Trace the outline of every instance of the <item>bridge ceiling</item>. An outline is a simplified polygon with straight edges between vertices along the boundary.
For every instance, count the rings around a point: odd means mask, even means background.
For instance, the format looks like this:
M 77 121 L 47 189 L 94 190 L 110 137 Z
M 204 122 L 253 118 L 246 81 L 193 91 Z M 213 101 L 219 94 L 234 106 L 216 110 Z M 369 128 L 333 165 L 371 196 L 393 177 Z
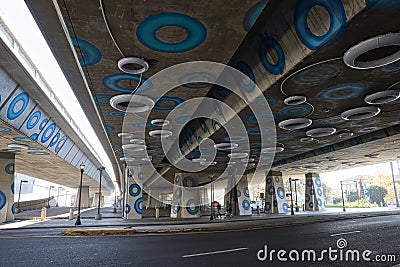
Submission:
M 267 99 L 275 120 L 277 140 L 285 150 L 276 154 L 273 166 L 280 170 L 292 173 L 320 170 L 330 170 L 335 167 L 345 168 L 378 161 L 365 155 L 382 153 L 385 160 L 396 159 L 398 152 L 397 138 L 399 121 L 398 115 L 400 99 L 389 103 L 372 105 L 365 102 L 364 98 L 371 94 L 389 89 L 396 91 L 400 89 L 399 80 L 400 60 L 371 69 L 354 69 L 344 63 L 343 56 L 354 45 L 374 37 L 391 33 L 398 33 L 400 26 L 400 3 L 388 0 L 353 0 L 227 1 L 200 1 L 190 2 L 178 0 L 156 1 L 133 0 L 103 1 L 104 18 L 98 1 L 65 0 L 57 2 L 63 22 L 73 43 L 109 137 L 119 159 L 122 155 L 120 134 L 125 114 L 115 110 L 109 104 L 110 98 L 119 94 L 130 93 L 140 80 L 140 76 L 123 74 L 116 65 L 121 57 L 132 56 L 146 59 L 151 67 L 144 73 L 143 80 L 162 70 L 179 63 L 190 61 L 213 61 L 228 64 L 239 69 L 255 82 Z M 242 137 L 250 141 L 251 155 L 257 162 L 261 152 L 260 137 L 267 129 L 259 129 L 250 108 L 236 95 L 227 93 L 223 89 L 205 84 L 201 86 L 179 86 L 160 99 L 156 98 L 154 88 L 142 88 L 140 94 L 155 97 L 157 101 L 149 119 L 165 118 L 173 108 L 179 108 L 180 103 L 195 97 L 207 96 L 223 101 L 235 110 L 245 124 L 248 134 Z M 196 147 L 200 140 L 211 136 L 216 143 L 228 141 L 226 132 L 210 126 L 203 134 L 197 134 L 201 126 L 198 120 L 189 123 L 184 131 L 191 133 L 195 140 L 184 152 L 188 158 L 199 157 Z M 159 140 L 147 137 L 146 143 L 154 165 L 167 171 L 170 165 L 162 153 Z M 346 120 L 341 117 L 342 112 L 359 107 L 377 107 L 381 110 L 377 116 L 359 120 Z M 399 38 L 397 34 L 395 44 L 373 50 L 362 55 L 356 60 L 369 62 L 398 52 Z M 313 121 L 311 125 L 299 130 L 285 130 L 278 127 L 278 123 L 293 118 L 307 118 Z M 333 134 L 305 142 L 309 130 L 328 127 L 333 128 Z M 304 96 L 308 101 L 299 105 L 288 105 L 283 102 L 288 96 Z M 145 126 L 146 134 L 156 127 L 138 116 L 137 125 L 138 131 Z M 184 114 L 172 122 L 171 129 L 190 120 L 190 114 Z M 175 132 L 172 138 L 179 141 L 182 148 L 189 140 Z M 227 165 L 219 164 L 207 170 L 210 174 L 222 171 Z M 120 52 L 110 37 L 104 19 L 108 22 L 109 28 L 119 46 Z M 217 156 L 217 162 L 226 162 L 227 155 L 222 153 Z M 252 90 L 242 89 L 251 95 Z M 241 137 L 234 141 L 240 143 Z

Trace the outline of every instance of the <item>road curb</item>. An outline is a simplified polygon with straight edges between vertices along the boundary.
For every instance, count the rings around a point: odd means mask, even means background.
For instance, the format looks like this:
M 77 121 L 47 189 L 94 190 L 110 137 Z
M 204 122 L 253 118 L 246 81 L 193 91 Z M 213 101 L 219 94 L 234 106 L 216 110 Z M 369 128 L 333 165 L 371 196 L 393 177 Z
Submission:
M 65 236 L 108 236 L 113 235 L 113 236 L 117 235 L 120 236 L 133 235 L 137 233 L 137 231 L 135 230 L 74 230 L 68 229 L 70 230 L 66 230 L 62 231 L 60 235 Z

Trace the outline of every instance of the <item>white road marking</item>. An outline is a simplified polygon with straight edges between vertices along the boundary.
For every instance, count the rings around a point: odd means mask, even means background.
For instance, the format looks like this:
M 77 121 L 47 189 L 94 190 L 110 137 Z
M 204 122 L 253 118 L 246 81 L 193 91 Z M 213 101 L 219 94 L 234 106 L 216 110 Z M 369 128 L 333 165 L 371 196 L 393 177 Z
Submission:
M 331 237 L 336 236 L 350 234 L 357 233 L 361 233 L 361 231 L 360 231 L 356 230 L 358 231 L 346 232 L 342 233 L 332 234 L 330 235 Z
M 223 253 L 234 252 L 239 251 L 246 250 L 249 248 L 235 248 L 237 249 L 233 249 L 218 251 L 210 252 L 195 254 L 181 256 L 184 258 L 193 257 L 208 255 L 219 254 Z

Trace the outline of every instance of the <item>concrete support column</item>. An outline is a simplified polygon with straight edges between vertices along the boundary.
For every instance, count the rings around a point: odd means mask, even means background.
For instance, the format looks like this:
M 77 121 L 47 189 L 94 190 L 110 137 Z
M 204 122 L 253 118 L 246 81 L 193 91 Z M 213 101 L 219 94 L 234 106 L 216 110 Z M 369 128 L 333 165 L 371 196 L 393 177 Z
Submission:
M 142 191 L 141 182 L 145 174 L 140 166 L 133 166 L 129 168 L 126 166 L 125 172 L 126 178 L 125 176 L 126 182 L 125 202 L 124 213 L 124 219 L 142 219 Z
M 92 203 L 92 207 L 98 207 L 99 201 L 99 195 L 100 195 L 99 193 L 95 193 L 93 199 Z M 100 207 L 103 207 L 104 205 L 104 195 L 101 195 L 100 198 Z
M 286 196 L 283 183 L 282 172 L 276 171 L 270 171 L 265 175 L 267 175 L 266 179 L 265 196 L 265 213 L 285 213 L 289 211 L 289 205 L 287 204 L 285 196 Z
M 89 186 L 83 185 L 82 186 L 82 195 L 81 208 L 88 208 L 90 207 L 89 192 Z M 76 207 L 78 207 L 79 199 L 80 192 L 79 194 L 80 189 L 78 186 L 76 199 L 75 206 Z
M 14 170 L 15 154 L 11 153 L 0 153 L 0 223 L 6 222 L 10 222 L 14 221 L 14 210 L 15 212 L 14 203 Z
M 171 218 L 198 218 L 201 216 L 200 205 L 200 194 L 198 186 L 198 179 L 196 174 L 182 173 L 176 173 L 174 179 L 173 198 L 171 208 Z
M 313 173 L 307 173 L 305 176 L 306 180 L 305 199 L 305 210 L 310 211 L 321 211 L 326 210 L 326 205 L 324 197 L 323 189 L 321 180 L 319 176 L 319 174 Z
M 251 209 L 250 196 L 248 185 L 247 175 L 241 176 L 236 175 L 232 175 L 228 182 L 228 189 L 233 188 L 225 195 L 224 199 L 225 203 L 225 207 L 232 206 L 232 214 L 237 215 L 251 215 L 252 213 Z

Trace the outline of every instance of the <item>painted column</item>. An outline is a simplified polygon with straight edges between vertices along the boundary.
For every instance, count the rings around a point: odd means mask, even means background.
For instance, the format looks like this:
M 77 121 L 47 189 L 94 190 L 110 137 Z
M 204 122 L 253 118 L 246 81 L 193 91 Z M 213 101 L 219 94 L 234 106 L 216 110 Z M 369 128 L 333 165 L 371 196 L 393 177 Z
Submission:
M 285 213 L 289 211 L 289 207 L 286 201 L 285 195 L 286 196 L 283 183 L 282 172 L 276 171 L 268 171 L 266 180 L 265 205 L 265 213 Z
M 0 153 L 0 222 L 10 222 L 14 221 L 14 210 L 15 212 L 14 203 L 14 170 L 15 154 L 11 153 Z
M 198 218 L 201 216 L 200 205 L 201 203 L 200 198 L 200 194 L 198 186 L 198 179 L 196 174 L 188 173 L 176 173 L 174 179 L 173 198 L 171 208 L 171 218 Z
M 99 202 L 99 198 L 100 194 L 99 193 L 95 193 L 93 199 L 92 203 L 92 207 L 98 207 Z M 100 207 L 104 206 L 102 205 L 102 201 L 104 201 L 104 197 L 105 196 L 101 195 L 100 200 Z
M 89 186 L 83 185 L 82 186 L 82 195 L 81 208 L 88 208 L 90 207 L 89 194 Z M 80 189 L 78 186 L 77 191 L 76 199 L 75 206 L 76 207 L 78 207 L 79 199 L 79 193 Z
M 305 199 L 305 210 L 310 211 L 321 211 L 326 210 L 326 205 L 324 197 L 322 183 L 319 174 L 313 173 L 307 173 L 305 176 L 306 180 Z
M 225 190 L 232 188 L 224 197 L 225 203 L 225 207 L 231 205 L 232 209 L 232 215 L 250 215 L 252 214 L 250 202 L 250 197 L 248 185 L 247 175 L 241 176 L 235 175 L 231 175 L 231 177 L 228 181 L 228 189 Z
M 126 184 L 125 203 L 125 210 L 124 219 L 142 219 L 142 192 L 141 181 L 143 180 L 144 172 L 140 166 L 133 166 L 129 168 L 127 166 L 125 172 L 126 177 L 125 178 L 127 182 Z

